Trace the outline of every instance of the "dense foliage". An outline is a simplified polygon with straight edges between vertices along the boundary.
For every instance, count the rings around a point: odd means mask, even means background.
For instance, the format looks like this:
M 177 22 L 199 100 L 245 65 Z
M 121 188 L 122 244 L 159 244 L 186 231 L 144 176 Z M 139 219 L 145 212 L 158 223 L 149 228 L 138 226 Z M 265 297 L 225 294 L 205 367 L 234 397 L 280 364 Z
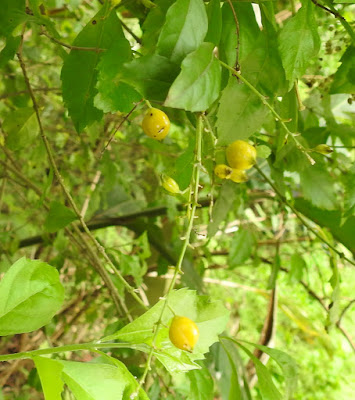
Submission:
M 352 399 L 355 388 L 354 286 L 355 274 L 355 142 L 354 115 L 355 87 L 354 7 L 349 0 L 258 1 L 212 0 L 2 0 L 0 12 L 0 251 L 0 399 L 92 400 L 129 399 L 265 399 Z M 249 155 L 243 162 L 228 147 L 236 140 Z

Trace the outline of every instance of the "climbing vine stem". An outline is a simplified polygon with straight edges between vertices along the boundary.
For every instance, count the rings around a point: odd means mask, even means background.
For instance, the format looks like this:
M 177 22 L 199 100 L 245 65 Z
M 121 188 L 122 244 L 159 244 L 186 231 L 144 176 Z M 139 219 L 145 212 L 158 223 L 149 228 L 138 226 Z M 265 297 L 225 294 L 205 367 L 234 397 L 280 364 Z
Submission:
M 174 288 L 178 277 L 182 272 L 182 266 L 186 253 L 187 249 L 190 245 L 190 240 L 197 208 L 199 207 L 198 200 L 198 195 L 200 184 L 200 172 L 202 168 L 202 132 L 203 128 L 202 121 L 202 114 L 197 114 L 196 135 L 195 156 L 192 176 L 190 184 L 190 202 L 188 203 L 187 214 L 187 225 L 185 233 L 182 239 L 183 243 L 175 268 L 173 276 L 167 291 L 163 299 L 164 300 L 158 321 L 156 322 L 152 342 L 152 346 L 146 362 L 144 371 L 139 383 L 139 387 L 135 390 L 135 395 L 137 395 L 145 380 L 148 373 L 151 368 L 151 363 L 155 348 L 156 340 L 161 327 L 165 311 L 168 307 L 169 296 Z
M 248 86 L 251 91 L 259 97 L 262 102 L 271 112 L 277 121 L 279 122 L 286 132 L 288 137 L 292 138 L 297 148 L 304 153 L 312 165 L 315 164 L 315 160 L 309 155 L 307 149 L 299 142 L 295 136 L 295 134 L 290 131 L 287 126 L 284 119 L 283 119 L 266 99 L 266 97 L 255 88 L 247 79 L 234 69 L 225 63 L 219 60 L 220 64 L 227 69 L 234 75 L 238 78 L 247 86 Z

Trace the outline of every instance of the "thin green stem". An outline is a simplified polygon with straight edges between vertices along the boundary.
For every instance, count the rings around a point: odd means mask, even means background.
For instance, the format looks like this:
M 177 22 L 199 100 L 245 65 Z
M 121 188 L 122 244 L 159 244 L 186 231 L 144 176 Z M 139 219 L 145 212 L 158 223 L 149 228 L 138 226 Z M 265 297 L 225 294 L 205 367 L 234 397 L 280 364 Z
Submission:
M 143 351 L 147 349 L 145 347 L 128 343 L 100 343 L 90 342 L 92 343 L 73 344 L 56 347 L 16 353 L 12 354 L 0 355 L 0 362 L 9 361 L 19 359 L 30 359 L 36 356 L 46 355 L 65 352 L 80 351 L 80 350 L 95 351 L 96 349 L 115 348 L 129 348 Z
M 155 327 L 155 330 L 152 342 L 152 348 L 148 355 L 148 357 L 142 377 L 139 382 L 139 386 L 135 393 L 138 393 L 145 381 L 147 375 L 151 367 L 151 362 L 153 355 L 156 341 L 166 308 L 169 307 L 168 300 L 171 293 L 175 286 L 177 278 L 182 272 L 182 264 L 188 247 L 190 243 L 191 232 L 193 228 L 196 211 L 198 206 L 198 197 L 200 174 L 202 155 L 202 116 L 198 115 L 197 119 L 196 134 L 195 162 L 193 170 L 192 179 L 190 185 L 190 190 L 192 202 L 190 210 L 190 206 L 187 211 L 188 219 L 188 223 L 184 238 L 184 240 L 175 269 L 173 276 L 166 294 L 165 295 L 164 301 L 160 315 Z
M 227 69 L 234 75 L 250 88 L 251 91 L 257 95 L 265 106 L 269 109 L 276 119 L 281 125 L 285 130 L 288 136 L 292 138 L 297 148 L 304 153 L 312 165 L 315 164 L 315 160 L 309 155 L 307 149 L 305 149 L 303 145 L 299 142 L 291 131 L 290 131 L 285 123 L 285 121 L 276 111 L 266 99 L 266 97 L 261 93 L 244 77 L 242 75 L 227 64 L 219 60 L 220 64 Z
M 257 164 L 255 167 L 259 173 L 263 178 L 273 189 L 282 202 L 290 208 L 305 227 L 309 230 L 329 248 L 339 255 L 341 259 L 345 260 L 354 266 L 355 266 L 355 262 L 348 258 L 340 251 L 327 240 L 315 229 L 308 223 L 305 218 L 292 204 L 288 202 L 284 195 L 280 192 L 274 183 L 267 176 Z

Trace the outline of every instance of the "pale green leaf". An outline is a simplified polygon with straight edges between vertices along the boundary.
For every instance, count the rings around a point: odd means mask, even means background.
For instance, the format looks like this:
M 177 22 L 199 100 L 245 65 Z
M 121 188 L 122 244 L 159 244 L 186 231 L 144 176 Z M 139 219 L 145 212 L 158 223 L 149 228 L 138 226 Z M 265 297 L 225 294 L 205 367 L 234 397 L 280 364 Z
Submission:
M 44 357 L 34 357 L 33 360 L 37 369 L 38 374 L 40 378 L 43 392 L 46 400 L 62 400 L 61 394 L 63 390 L 64 383 L 61 377 L 63 366 L 59 361 Z
M 4 67 L 9 61 L 13 59 L 18 48 L 21 40 L 21 36 L 12 37 L 14 36 L 8 36 L 6 40 L 6 45 L 0 53 L 0 68 Z
M 291 265 L 289 273 L 289 280 L 292 281 L 298 281 L 302 279 L 303 274 L 307 267 L 307 265 L 302 255 L 298 254 L 299 253 L 295 253 L 291 256 L 290 265 Z
M 183 60 L 181 73 L 170 88 L 165 104 L 167 107 L 180 108 L 194 112 L 207 110 L 212 103 L 218 98 L 220 90 L 221 72 L 221 67 L 213 53 L 214 44 L 210 43 L 203 43 L 198 49 L 191 53 Z
M 51 266 L 43 262 L 35 260 L 30 260 L 22 258 L 12 265 L 3 278 L 0 283 L 0 336 L 4 336 L 19 333 L 30 332 L 38 329 L 48 323 L 61 306 L 64 299 L 64 289 L 60 282 L 57 270 Z
M 159 37 L 157 48 L 157 53 L 170 59 L 174 62 L 180 63 L 185 56 L 199 47 L 203 41 L 207 33 L 208 21 L 205 6 L 202 0 L 177 0 L 169 9 L 166 15 L 166 20 Z

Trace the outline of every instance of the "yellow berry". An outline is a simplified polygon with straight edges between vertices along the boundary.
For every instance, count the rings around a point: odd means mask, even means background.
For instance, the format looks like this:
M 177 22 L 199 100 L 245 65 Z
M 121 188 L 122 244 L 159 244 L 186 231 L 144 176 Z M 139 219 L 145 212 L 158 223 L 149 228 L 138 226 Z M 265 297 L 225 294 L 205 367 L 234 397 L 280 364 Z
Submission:
M 142 122 L 142 127 L 145 134 L 150 137 L 157 140 L 161 140 L 165 138 L 169 131 L 170 127 L 170 121 L 167 115 L 162 111 L 158 109 L 154 108 L 149 108 Z
M 246 170 L 252 168 L 256 161 L 256 148 L 245 141 L 241 140 L 236 140 L 227 147 L 226 152 L 226 157 L 229 165 L 233 168 L 240 170 Z
M 162 174 L 161 178 L 162 182 L 162 187 L 163 185 L 164 189 L 173 194 L 175 194 L 180 193 L 180 189 L 178 183 L 172 178 L 166 175 Z
M 185 350 L 191 352 L 195 346 L 198 340 L 199 336 L 199 331 L 197 326 L 194 321 L 186 317 L 179 316 L 175 316 L 172 321 L 169 330 L 169 337 L 174 346 L 182 350 Z
M 228 179 L 232 172 L 232 168 L 229 167 L 229 166 L 222 164 L 217 164 L 214 170 L 215 175 L 222 179 Z
M 227 179 L 229 179 L 233 181 L 233 182 L 240 183 L 246 182 L 248 180 L 248 176 L 246 174 L 244 170 L 232 169 L 232 171 L 230 175 Z

